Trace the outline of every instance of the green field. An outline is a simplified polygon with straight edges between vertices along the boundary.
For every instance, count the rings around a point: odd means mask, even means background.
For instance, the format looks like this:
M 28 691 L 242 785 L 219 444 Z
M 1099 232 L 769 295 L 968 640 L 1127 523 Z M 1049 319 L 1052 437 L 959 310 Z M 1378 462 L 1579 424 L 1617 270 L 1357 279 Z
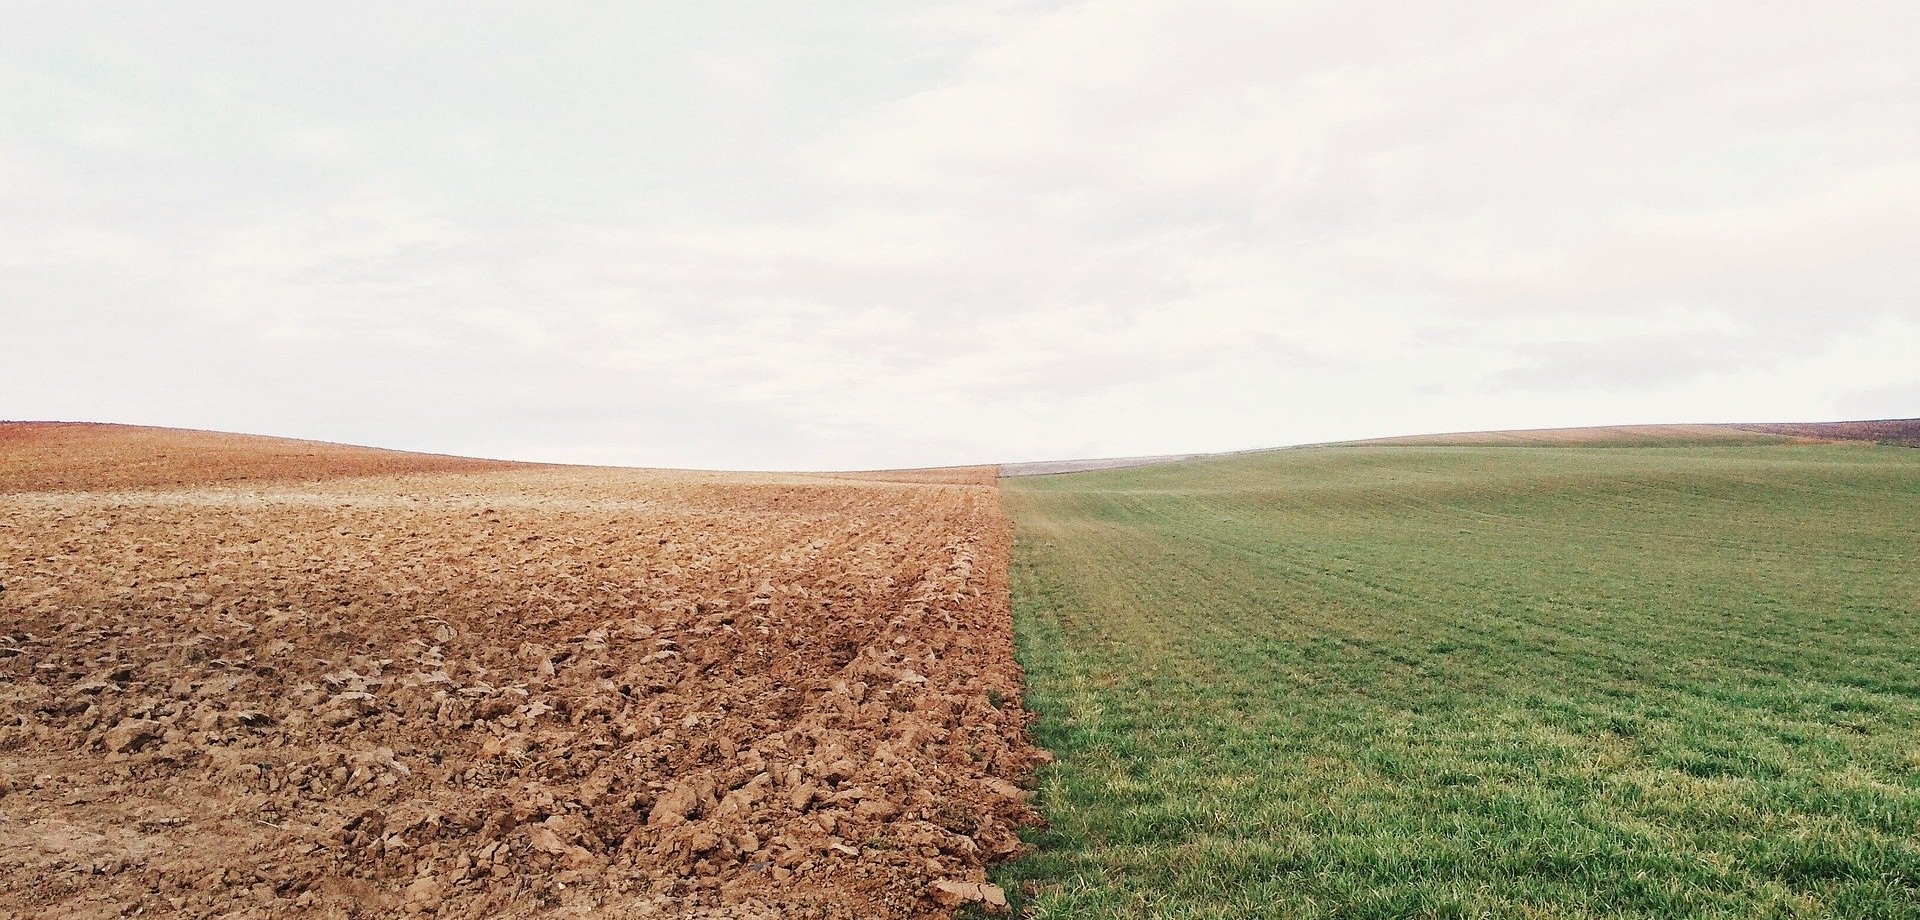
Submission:
M 1647 447 L 1332 447 L 1107 472 L 1007 480 L 1003 492 L 1017 529 L 1013 602 L 1037 740 L 1060 758 L 1041 774 L 1037 801 L 1052 825 L 1029 836 L 1036 852 L 997 873 L 1033 917 L 1920 917 L 1920 449 L 1739 444 Z

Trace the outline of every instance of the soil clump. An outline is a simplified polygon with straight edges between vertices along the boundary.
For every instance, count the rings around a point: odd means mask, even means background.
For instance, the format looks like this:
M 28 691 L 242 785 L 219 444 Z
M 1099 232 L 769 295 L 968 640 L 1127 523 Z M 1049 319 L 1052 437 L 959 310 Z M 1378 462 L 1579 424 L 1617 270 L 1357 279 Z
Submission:
M 983 867 L 1020 851 L 1017 828 L 1036 819 L 1020 786 L 1043 755 L 1028 743 L 1006 593 L 1008 534 L 990 469 L 850 477 L 692 473 L 520 465 L 345 449 L 296 464 L 281 441 L 260 457 L 206 434 L 101 429 L 96 457 L 81 429 L 48 434 L 0 424 L 0 904 L 9 916 L 512 916 L 908 918 L 950 916 L 958 903 L 997 904 Z

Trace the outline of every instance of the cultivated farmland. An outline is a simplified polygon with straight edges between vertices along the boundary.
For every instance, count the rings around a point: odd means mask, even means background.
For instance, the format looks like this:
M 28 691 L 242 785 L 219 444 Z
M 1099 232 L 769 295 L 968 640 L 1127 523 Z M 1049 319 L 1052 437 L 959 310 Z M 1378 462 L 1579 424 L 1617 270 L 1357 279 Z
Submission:
M 990 468 L 842 477 L 689 473 L 517 465 L 233 436 L 100 426 L 0 425 L 0 915 L 13 916 L 506 916 L 919 917 L 951 914 L 951 905 L 989 897 L 981 867 L 1018 850 L 1015 827 L 1032 818 L 1018 785 L 1039 755 L 1027 744 L 1007 608 L 1005 528 Z
M 1038 854 L 1000 870 L 1005 885 L 1029 884 L 1036 917 L 1920 917 L 1920 450 L 1787 443 L 1807 431 L 1709 437 L 1664 428 L 1613 440 L 1593 435 L 1479 439 L 1478 446 L 1351 446 L 1277 452 L 1137 469 L 1011 480 L 1003 485 L 1016 530 L 1013 596 L 1037 739 L 1060 759 L 1043 771 L 1037 799 L 1052 826 L 1033 835 Z

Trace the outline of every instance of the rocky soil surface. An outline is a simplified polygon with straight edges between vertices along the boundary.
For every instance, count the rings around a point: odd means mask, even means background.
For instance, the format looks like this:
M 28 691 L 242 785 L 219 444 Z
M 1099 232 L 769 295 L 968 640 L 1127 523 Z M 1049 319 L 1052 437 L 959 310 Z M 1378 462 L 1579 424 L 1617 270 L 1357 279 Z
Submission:
M 1006 595 L 1007 536 L 990 468 L 888 479 L 702 474 L 509 465 L 382 453 L 355 461 L 346 449 L 278 441 L 257 452 L 210 435 L 99 432 L 104 462 L 70 429 L 54 452 L 15 426 L 0 426 L 0 914 L 12 916 L 278 916 L 933 917 L 1001 901 L 982 868 L 1019 852 L 1016 828 L 1034 820 L 1021 785 L 1044 754 L 1028 745 Z

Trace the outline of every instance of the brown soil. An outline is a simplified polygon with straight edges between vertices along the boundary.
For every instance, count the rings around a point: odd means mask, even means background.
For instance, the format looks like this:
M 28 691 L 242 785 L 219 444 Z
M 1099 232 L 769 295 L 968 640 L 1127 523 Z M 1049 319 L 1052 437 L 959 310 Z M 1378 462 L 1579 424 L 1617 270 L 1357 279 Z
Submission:
M 525 466 L 506 462 L 394 451 L 279 438 L 92 423 L 46 422 L 0 422 L 0 492 L 30 490 L 50 491 L 159 488 L 328 479 L 408 473 L 481 471 Z
M 1748 430 L 1808 439 L 1848 441 L 1868 441 L 1895 446 L 1920 447 L 1920 419 L 1846 422 L 1750 424 L 1737 426 Z
M 1042 755 L 1027 743 L 1005 586 L 1008 532 L 992 485 L 797 476 L 705 474 L 510 465 L 183 432 L 0 426 L 0 916 L 505 916 L 946 917 L 957 898 L 993 896 L 982 867 L 1019 850 L 1015 828 L 1034 819 L 1019 785 Z M 944 477 L 991 483 L 991 467 Z

